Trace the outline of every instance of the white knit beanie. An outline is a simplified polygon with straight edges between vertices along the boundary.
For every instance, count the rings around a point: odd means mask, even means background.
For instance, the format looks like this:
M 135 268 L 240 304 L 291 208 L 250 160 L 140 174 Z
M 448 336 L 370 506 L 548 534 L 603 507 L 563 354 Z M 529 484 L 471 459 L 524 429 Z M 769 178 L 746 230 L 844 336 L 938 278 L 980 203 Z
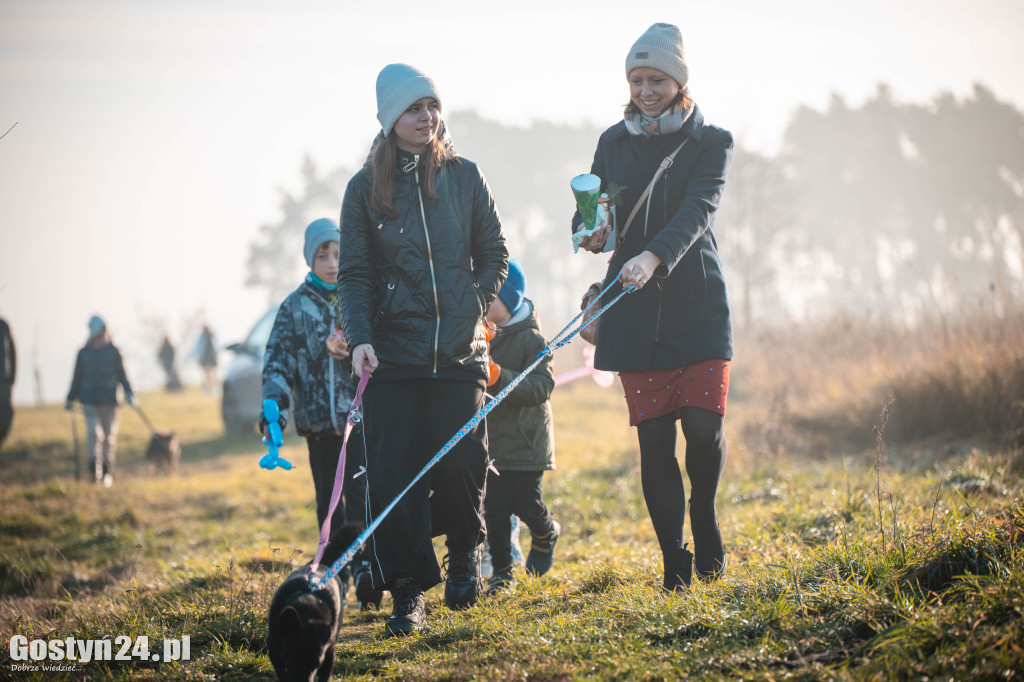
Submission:
M 440 105 L 441 99 L 435 83 L 423 72 L 407 64 L 389 64 L 381 70 L 376 80 L 377 117 L 386 136 L 390 133 L 399 117 L 411 104 L 424 97 L 433 97 Z
M 684 58 L 683 44 L 680 31 L 675 25 L 664 23 L 655 23 L 633 44 L 626 58 L 625 66 L 627 78 L 632 70 L 641 67 L 650 67 L 660 70 L 676 80 L 681 88 L 685 88 L 688 80 L 688 68 Z

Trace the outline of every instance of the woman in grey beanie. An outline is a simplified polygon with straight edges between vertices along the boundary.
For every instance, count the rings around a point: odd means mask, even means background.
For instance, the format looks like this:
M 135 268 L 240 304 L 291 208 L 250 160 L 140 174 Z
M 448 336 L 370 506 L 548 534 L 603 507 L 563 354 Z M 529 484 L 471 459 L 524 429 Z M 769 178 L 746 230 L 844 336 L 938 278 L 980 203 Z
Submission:
M 372 372 L 363 400 L 366 452 L 368 523 L 393 501 L 437 451 L 482 408 L 488 371 L 483 318 L 507 274 L 508 252 L 491 193 L 477 165 L 457 156 L 446 138 L 441 118 L 442 100 L 434 81 L 417 69 L 406 64 L 390 64 L 377 77 L 377 118 L 383 127 L 365 166 L 350 180 L 343 201 L 338 289 L 343 328 L 351 348 L 354 373 Z M 474 605 L 482 586 L 479 551 L 484 538 L 482 503 L 487 464 L 486 433 L 482 420 L 401 499 L 368 541 L 374 587 L 392 591 L 394 610 L 385 627 L 386 636 L 406 634 L 424 627 L 424 591 L 443 581 L 430 537 L 445 534 L 449 557 L 444 601 L 453 610 Z
M 673 591 L 689 584 L 694 569 L 700 579 L 715 579 L 725 570 L 726 559 L 714 503 L 727 452 L 723 428 L 732 350 L 729 303 L 713 228 L 733 147 L 732 134 L 706 122 L 687 91 L 688 72 L 680 29 L 668 23 L 655 23 L 637 39 L 626 55 L 625 68 L 630 97 L 623 120 L 606 130 L 599 139 L 591 172 L 601 178 L 603 191 L 612 183 L 624 188 L 617 201 L 617 216 L 623 219 L 635 211 L 635 223 L 620 227 L 603 286 L 618 280 L 605 302 L 629 285 L 637 289 L 603 314 L 596 341 L 595 368 L 620 372 L 631 425 L 636 426 L 641 456 L 641 484 L 664 560 L 664 589 Z M 685 466 L 691 487 L 690 518 L 694 549 L 691 554 L 683 535 L 686 500 L 681 472 L 675 456 L 677 419 L 686 441 Z M 607 227 L 583 241 L 582 247 L 600 254 L 611 230 Z M 583 225 L 578 211 L 571 222 L 574 233 Z M 659 178 L 656 173 L 661 165 L 667 167 Z

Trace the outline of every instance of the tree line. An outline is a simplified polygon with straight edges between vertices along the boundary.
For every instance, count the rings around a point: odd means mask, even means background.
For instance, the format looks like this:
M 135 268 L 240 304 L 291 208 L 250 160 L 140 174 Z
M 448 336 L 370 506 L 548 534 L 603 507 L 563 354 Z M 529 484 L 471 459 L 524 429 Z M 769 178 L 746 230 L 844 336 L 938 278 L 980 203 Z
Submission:
M 944 93 L 924 103 L 900 103 L 884 85 L 857 107 L 835 94 L 823 111 L 803 106 L 793 113 L 778 152 L 770 156 L 747 148 L 738 139 L 715 231 L 723 256 L 737 325 L 824 316 L 839 310 L 907 321 L 979 304 L 994 314 L 1010 314 L 1024 299 L 1024 113 L 977 84 L 964 98 Z M 529 126 L 507 126 L 465 110 L 446 117 L 457 150 L 480 165 L 493 191 L 509 241 L 510 253 L 522 262 L 528 277 L 528 291 L 549 326 L 569 320 L 586 285 L 603 274 L 606 257 L 572 253 L 568 224 L 574 206 L 568 183 L 574 175 L 588 171 L 601 127 L 536 121 Z M 270 302 L 277 303 L 293 288 L 299 272 L 281 267 L 280 253 L 300 253 L 303 227 L 315 217 L 339 215 L 342 195 L 355 168 L 320 169 L 308 158 L 304 159 L 300 192 L 282 192 L 278 219 L 262 225 L 250 248 L 247 284 L 265 289 Z

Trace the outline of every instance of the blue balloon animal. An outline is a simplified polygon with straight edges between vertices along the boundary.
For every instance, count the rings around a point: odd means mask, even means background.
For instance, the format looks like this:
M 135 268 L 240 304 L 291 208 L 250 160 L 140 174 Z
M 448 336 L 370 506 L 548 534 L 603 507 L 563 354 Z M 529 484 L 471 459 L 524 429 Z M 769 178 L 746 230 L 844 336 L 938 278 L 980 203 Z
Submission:
M 270 470 L 279 467 L 285 470 L 289 470 L 294 467 L 290 462 L 280 457 L 278 453 L 280 447 L 283 443 L 282 431 L 279 423 L 280 413 L 277 403 L 269 398 L 263 401 L 263 411 L 267 424 L 268 437 L 263 437 L 263 443 L 268 445 L 269 452 L 259 460 L 260 467 Z

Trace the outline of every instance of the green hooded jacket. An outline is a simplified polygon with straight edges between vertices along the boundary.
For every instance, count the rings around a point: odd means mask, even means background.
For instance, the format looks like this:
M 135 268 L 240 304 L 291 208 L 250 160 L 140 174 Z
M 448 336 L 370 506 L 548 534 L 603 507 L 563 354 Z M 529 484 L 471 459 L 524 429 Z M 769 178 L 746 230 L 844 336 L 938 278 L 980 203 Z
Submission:
M 541 471 L 555 468 L 553 420 L 550 399 L 554 386 L 550 354 L 487 416 L 489 452 L 499 471 Z M 487 389 L 490 395 L 496 395 L 537 359 L 546 342 L 539 329 L 539 325 L 532 303 L 527 299 L 531 312 L 524 320 L 500 328 L 490 345 L 491 358 L 501 367 L 501 374 L 496 383 Z

